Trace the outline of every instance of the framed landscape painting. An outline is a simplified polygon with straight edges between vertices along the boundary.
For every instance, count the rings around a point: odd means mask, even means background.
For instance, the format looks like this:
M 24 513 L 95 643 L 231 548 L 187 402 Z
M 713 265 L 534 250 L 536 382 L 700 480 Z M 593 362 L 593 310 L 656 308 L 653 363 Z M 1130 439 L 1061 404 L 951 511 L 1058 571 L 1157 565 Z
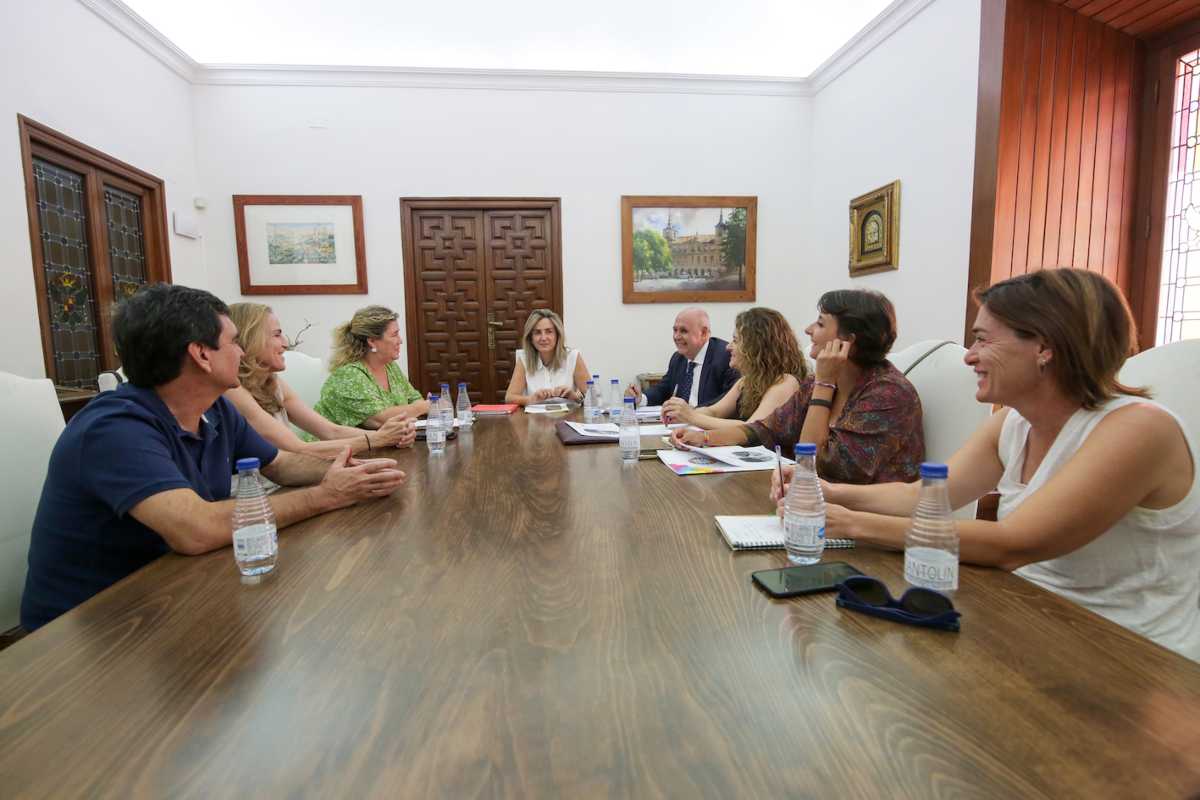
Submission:
M 623 303 L 730 302 L 755 301 L 755 287 L 757 197 L 753 196 L 622 196 L 622 255 Z
M 367 281 L 361 196 L 275 195 L 233 195 L 234 216 L 242 294 L 363 294 L 367 292 Z

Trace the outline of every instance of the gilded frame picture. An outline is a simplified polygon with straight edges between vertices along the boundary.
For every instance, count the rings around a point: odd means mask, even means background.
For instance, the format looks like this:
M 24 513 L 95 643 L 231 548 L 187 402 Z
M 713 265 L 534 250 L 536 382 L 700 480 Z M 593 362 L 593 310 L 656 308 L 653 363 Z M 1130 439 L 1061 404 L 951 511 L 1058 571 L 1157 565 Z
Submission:
M 242 294 L 365 294 L 368 290 L 361 196 L 283 195 L 233 195 L 236 241 Z
M 900 180 L 892 183 L 855 198 L 850 202 L 849 263 L 849 275 L 853 277 L 889 270 L 895 270 L 899 268 Z
M 757 196 L 621 196 L 623 303 L 642 303 L 742 302 L 755 300 Z

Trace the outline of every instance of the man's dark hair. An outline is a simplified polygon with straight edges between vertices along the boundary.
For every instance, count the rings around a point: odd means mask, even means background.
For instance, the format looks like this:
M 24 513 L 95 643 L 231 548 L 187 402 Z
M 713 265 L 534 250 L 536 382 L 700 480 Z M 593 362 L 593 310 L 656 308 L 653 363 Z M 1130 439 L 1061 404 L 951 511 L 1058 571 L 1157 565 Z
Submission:
M 823 294 L 818 303 L 819 310 L 836 318 L 838 322 L 838 335 L 843 338 L 855 334 L 855 341 L 848 358 L 860 366 L 870 366 L 883 361 L 898 336 L 894 307 L 888 298 L 879 292 L 868 290 L 835 290 Z
M 137 387 L 150 388 L 167 383 L 180 375 L 189 343 L 198 342 L 217 350 L 222 327 L 220 316 L 229 314 L 229 309 L 225 303 L 207 291 L 181 286 L 161 283 L 144 287 L 116 308 L 113 318 L 113 332 L 116 349 L 128 380 Z

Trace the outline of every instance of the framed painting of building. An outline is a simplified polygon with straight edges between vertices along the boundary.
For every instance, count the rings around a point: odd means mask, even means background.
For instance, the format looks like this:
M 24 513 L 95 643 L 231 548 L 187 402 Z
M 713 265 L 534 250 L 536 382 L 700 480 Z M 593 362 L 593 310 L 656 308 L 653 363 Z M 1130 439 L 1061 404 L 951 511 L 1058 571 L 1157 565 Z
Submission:
M 368 293 L 361 196 L 279 195 L 233 195 L 237 250 L 242 294 L 363 294 Z
M 757 198 L 753 196 L 622 196 L 622 257 L 623 303 L 740 302 L 755 300 Z
M 850 239 L 849 272 L 851 278 L 882 271 L 898 269 L 900 210 L 900 180 L 855 198 L 850 203 Z

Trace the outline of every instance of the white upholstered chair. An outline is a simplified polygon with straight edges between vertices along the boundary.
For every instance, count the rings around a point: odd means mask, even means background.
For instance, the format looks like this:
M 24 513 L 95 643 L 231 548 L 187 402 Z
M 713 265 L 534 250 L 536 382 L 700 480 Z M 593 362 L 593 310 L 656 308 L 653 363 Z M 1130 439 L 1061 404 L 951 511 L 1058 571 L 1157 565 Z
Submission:
M 115 390 L 121 383 L 125 382 L 124 376 L 118 371 L 107 370 L 100 372 L 97 376 L 97 382 L 100 393 Z
M 31 380 L 0 371 L 0 412 L 5 422 L 0 428 L 0 506 L 3 510 L 0 520 L 0 632 L 18 625 L 20 599 L 24 587 L 32 522 L 39 501 L 51 451 L 64 427 L 62 411 L 52 383 L 47 379 Z
M 908 369 L 906 376 L 916 389 L 921 399 L 927 460 L 945 462 L 964 444 L 971 434 L 990 414 L 991 406 L 975 400 L 977 380 L 973 370 L 963 361 L 966 351 L 962 346 L 951 342 L 944 342 L 925 354 Z M 976 502 L 956 511 L 956 518 L 973 519 L 976 513 Z
M 1200 351 L 1200 340 L 1186 340 L 1152 348 L 1127 359 L 1119 375 L 1120 382 L 1128 386 L 1140 386 L 1149 388 L 1153 399 L 1165 406 L 1180 418 L 1192 443 L 1200 443 Z M 1200 453 L 1193 452 L 1194 468 L 1200 469 Z
M 932 339 L 918 342 L 898 351 L 894 351 L 888 355 L 888 360 L 900 371 L 905 374 L 918 361 L 932 351 L 944 344 L 948 340 Z
M 1200 441 L 1200 340 L 1186 340 L 1152 348 L 1136 355 L 1127 360 L 1119 375 L 1120 382 L 1129 386 L 1144 386 L 1150 389 L 1152 398 L 1168 408 L 1182 419 L 1189 435 L 1196 441 Z
M 296 350 L 287 350 L 285 354 L 285 369 L 281 376 L 303 401 L 310 406 L 315 406 L 320 397 L 321 388 L 327 376 L 327 372 L 321 360 Z

